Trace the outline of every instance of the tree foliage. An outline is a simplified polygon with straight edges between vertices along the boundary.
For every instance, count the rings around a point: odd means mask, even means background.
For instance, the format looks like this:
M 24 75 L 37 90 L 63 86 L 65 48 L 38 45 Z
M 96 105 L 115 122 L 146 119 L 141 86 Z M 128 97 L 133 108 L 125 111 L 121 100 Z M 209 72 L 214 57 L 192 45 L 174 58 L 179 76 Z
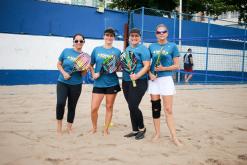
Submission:
M 224 12 L 231 11 L 238 11 L 240 15 L 239 16 L 239 23 L 247 23 L 247 0 L 183 0 L 183 4 L 182 8 L 184 13 L 190 14 L 194 14 L 198 12 L 205 12 L 216 17 L 220 15 Z M 152 8 L 161 10 L 170 11 L 174 11 L 177 6 L 178 8 L 179 4 L 179 0 L 113 0 L 113 2 L 110 6 L 110 8 L 117 8 L 120 10 L 131 10 L 136 9 L 142 7 Z

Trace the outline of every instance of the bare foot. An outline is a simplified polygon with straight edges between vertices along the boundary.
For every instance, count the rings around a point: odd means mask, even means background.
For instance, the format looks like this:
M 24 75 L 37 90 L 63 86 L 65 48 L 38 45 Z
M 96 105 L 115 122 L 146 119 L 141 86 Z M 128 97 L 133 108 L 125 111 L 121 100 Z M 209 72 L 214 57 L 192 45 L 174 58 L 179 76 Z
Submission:
M 93 128 L 87 132 L 91 133 L 89 134 L 95 134 L 97 131 L 97 129 Z
M 73 133 L 73 130 L 68 128 L 66 129 L 66 133 L 70 134 Z
M 177 138 L 173 138 L 172 140 L 175 145 L 181 147 L 179 146 L 183 146 L 183 145 Z
M 110 134 L 108 130 L 104 130 L 103 132 L 103 136 L 106 136 Z
M 153 142 L 159 142 L 160 138 L 160 135 L 157 135 L 157 134 L 153 136 L 152 141 Z
M 62 136 L 62 130 L 57 130 L 57 136 L 60 137 Z
M 67 126 L 66 131 L 68 134 L 72 133 L 72 123 L 67 123 Z

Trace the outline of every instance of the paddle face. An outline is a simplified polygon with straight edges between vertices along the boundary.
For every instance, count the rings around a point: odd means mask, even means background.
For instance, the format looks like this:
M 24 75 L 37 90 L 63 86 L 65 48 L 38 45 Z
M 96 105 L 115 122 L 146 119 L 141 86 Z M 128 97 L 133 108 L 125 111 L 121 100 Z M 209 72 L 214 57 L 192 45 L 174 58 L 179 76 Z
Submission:
M 155 67 L 156 67 L 160 65 L 161 58 L 163 49 L 165 48 L 163 47 L 162 46 L 157 57 L 157 59 L 155 63 Z M 157 76 L 158 75 L 157 71 L 154 71 L 154 75 Z
M 107 74 L 113 73 L 117 71 L 120 65 L 120 61 L 118 57 L 116 55 L 113 55 L 106 57 L 103 62 L 102 65 L 102 72 L 105 73 L 109 73 Z
M 137 65 L 137 59 L 132 51 L 126 52 L 128 51 L 124 51 L 120 56 L 121 67 L 130 74 L 133 74 L 135 69 Z M 132 80 L 133 87 L 136 87 L 137 86 L 135 80 Z
M 121 55 L 120 57 L 121 67 L 126 71 L 130 73 L 133 73 L 137 65 L 137 60 L 133 52 L 129 51 L 130 52 L 124 51 Z
M 157 59 L 155 63 L 155 67 L 159 66 L 160 64 L 162 52 L 164 48 L 165 47 L 161 47 L 161 48 L 158 55 Z
M 79 54 L 77 58 L 75 59 L 73 69 L 70 74 L 73 74 L 71 73 L 79 71 L 83 71 L 87 70 L 90 65 L 91 59 L 90 55 L 86 54 L 88 53 L 82 52 L 83 53 Z

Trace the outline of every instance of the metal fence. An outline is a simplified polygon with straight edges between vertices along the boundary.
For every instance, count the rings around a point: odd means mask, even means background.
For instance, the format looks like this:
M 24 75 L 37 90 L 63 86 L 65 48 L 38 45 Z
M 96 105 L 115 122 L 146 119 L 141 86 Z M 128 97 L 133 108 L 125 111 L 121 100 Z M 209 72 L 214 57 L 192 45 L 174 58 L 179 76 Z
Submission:
M 152 42 L 156 42 L 155 31 L 156 26 L 161 23 L 165 24 L 169 30 L 168 41 L 176 42 L 180 51 L 180 69 L 176 74 L 176 82 L 183 82 L 183 77 L 184 73 L 183 66 L 183 56 L 187 51 L 188 47 L 192 49 L 194 65 L 193 70 L 193 77 L 191 82 L 206 83 L 247 83 L 247 66 L 246 43 L 247 36 L 246 24 L 240 25 L 236 22 L 228 21 L 204 16 L 181 14 L 181 19 L 179 19 L 180 14 L 175 12 L 170 12 L 147 8 L 142 8 L 131 11 L 130 16 L 130 28 L 136 27 L 141 29 L 142 35 L 142 41 L 147 45 Z

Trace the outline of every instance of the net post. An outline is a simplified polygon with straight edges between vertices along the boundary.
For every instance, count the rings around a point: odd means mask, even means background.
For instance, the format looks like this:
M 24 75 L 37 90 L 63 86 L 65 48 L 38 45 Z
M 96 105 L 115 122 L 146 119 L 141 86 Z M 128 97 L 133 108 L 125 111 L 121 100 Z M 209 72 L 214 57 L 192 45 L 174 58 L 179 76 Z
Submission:
M 210 39 L 209 41 L 210 35 L 210 23 L 211 19 L 212 18 L 208 17 L 208 22 L 207 37 L 207 41 L 206 56 L 206 62 L 205 66 L 206 64 L 205 73 L 205 83 L 209 82 L 208 81 L 208 74 L 207 76 L 208 72 L 208 59 L 209 49 L 209 45 Z
M 246 47 L 246 36 L 247 38 L 246 34 L 247 35 L 246 31 L 247 33 L 246 29 L 247 31 L 246 26 L 247 26 L 245 23 L 245 27 L 244 38 L 243 51 L 242 67 L 242 84 L 244 81 L 244 71 L 245 57 L 245 52 L 246 50 L 245 51 Z

